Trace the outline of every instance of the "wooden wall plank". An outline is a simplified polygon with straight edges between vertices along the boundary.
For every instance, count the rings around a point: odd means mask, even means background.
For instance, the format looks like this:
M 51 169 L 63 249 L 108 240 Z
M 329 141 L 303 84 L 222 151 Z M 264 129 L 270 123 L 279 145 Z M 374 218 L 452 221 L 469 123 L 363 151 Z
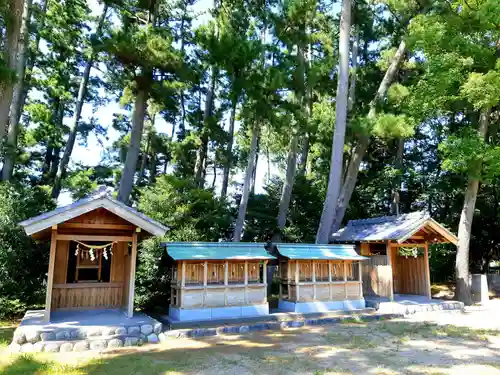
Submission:
M 55 260 L 54 277 L 54 284 L 62 284 L 66 283 L 68 262 L 69 248 L 69 241 L 57 241 L 56 248 Z

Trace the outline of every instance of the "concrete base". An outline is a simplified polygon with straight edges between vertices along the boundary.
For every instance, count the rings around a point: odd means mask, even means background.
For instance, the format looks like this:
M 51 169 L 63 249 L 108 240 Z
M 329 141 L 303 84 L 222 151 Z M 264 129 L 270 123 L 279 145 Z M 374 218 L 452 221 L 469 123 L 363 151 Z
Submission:
M 232 306 L 213 308 L 189 309 L 183 309 L 175 307 L 169 307 L 169 316 L 172 321 L 202 321 L 219 319 L 261 316 L 269 315 L 269 306 L 267 302 L 266 304 L 243 306 Z
M 284 311 L 302 313 L 319 312 L 323 312 L 339 310 L 350 311 L 348 310 L 365 309 L 365 302 L 363 298 L 358 300 L 330 301 L 302 302 L 294 302 L 283 300 L 279 300 L 278 309 Z
M 408 315 L 420 312 L 424 312 L 448 310 L 456 310 L 461 311 L 464 307 L 463 303 L 456 301 L 448 301 L 437 299 L 431 299 L 426 296 L 412 295 L 394 294 L 394 300 L 392 301 L 385 297 L 371 296 L 366 296 L 366 306 L 375 309 L 381 313 L 391 313 Z
M 487 277 L 485 274 L 471 274 L 471 288 L 472 300 L 474 303 L 487 304 L 489 301 L 489 290 L 488 286 Z

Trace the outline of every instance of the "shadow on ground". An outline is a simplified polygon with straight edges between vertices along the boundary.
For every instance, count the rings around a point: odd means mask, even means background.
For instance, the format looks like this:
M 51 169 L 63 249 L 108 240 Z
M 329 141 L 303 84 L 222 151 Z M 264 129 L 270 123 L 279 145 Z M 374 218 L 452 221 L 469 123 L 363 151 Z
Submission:
M 0 362 L 0 375 L 18 375 L 85 374 L 93 375 L 160 374 L 193 374 L 218 375 L 235 374 L 239 375 L 254 374 L 418 374 L 443 374 L 467 370 L 469 366 L 480 366 L 476 373 L 487 374 L 500 374 L 500 331 L 482 330 L 399 320 L 366 323 L 353 321 L 343 324 L 276 331 L 259 332 L 243 336 L 225 336 L 200 339 L 183 339 L 173 340 L 161 345 L 151 345 L 138 348 L 126 348 L 105 352 L 99 355 L 89 353 L 22 355 L 13 356 Z

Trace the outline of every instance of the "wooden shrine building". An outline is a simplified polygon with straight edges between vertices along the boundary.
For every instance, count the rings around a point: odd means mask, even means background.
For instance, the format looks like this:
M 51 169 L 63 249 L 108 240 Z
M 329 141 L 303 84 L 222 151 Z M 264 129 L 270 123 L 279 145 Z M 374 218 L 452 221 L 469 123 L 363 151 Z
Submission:
M 457 244 L 457 237 L 444 227 L 433 219 L 425 212 L 415 212 L 396 216 L 388 216 L 359 220 L 350 220 L 346 226 L 332 235 L 332 240 L 336 242 L 356 244 L 361 255 L 368 257 L 368 261 L 364 263 L 362 270 L 363 287 L 365 296 L 381 296 L 394 300 L 394 294 L 422 295 L 431 298 L 431 287 L 428 250 L 429 244 L 440 243 L 448 243 Z
M 107 195 L 106 190 L 102 190 L 90 197 L 21 222 L 27 234 L 38 240 L 50 240 L 50 251 L 44 321 L 49 323 L 51 311 L 66 309 L 70 310 L 97 309 L 122 309 L 129 318 L 133 316 L 136 261 L 138 241 L 147 236 L 163 236 L 167 228 L 133 209 Z
M 280 286 L 279 309 L 284 311 L 299 312 L 323 312 L 331 310 L 343 310 L 360 309 L 365 307 L 361 278 L 361 261 L 367 259 L 356 253 L 354 245 L 328 245 L 279 243 L 274 245 L 274 254 L 277 254 L 279 262 Z
M 232 242 L 210 243 L 195 242 L 193 243 L 165 243 L 170 262 L 171 292 L 170 297 L 169 318 L 173 321 L 195 321 L 228 318 L 233 318 L 266 315 L 270 313 L 267 298 L 267 261 L 275 258 L 268 254 L 264 244 Z

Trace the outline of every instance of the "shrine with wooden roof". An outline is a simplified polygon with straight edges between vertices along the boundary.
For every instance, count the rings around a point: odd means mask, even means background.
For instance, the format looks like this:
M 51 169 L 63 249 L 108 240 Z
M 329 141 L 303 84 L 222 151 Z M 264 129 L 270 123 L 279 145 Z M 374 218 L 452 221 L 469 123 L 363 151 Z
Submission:
M 140 240 L 149 236 L 162 236 L 167 231 L 166 227 L 109 196 L 104 188 L 94 195 L 19 223 L 29 235 L 38 240 L 50 242 L 50 252 L 45 307 L 43 321 L 50 322 L 51 313 L 60 310 L 115 309 L 123 311 L 129 318 L 133 316 L 137 245 Z
M 431 288 L 429 262 L 429 244 L 446 243 L 457 244 L 457 237 L 442 225 L 433 219 L 425 212 L 414 212 L 395 216 L 386 216 L 367 219 L 349 221 L 347 225 L 332 235 L 331 240 L 337 243 L 353 243 L 357 245 L 358 251 L 362 256 L 368 257 L 368 261 L 363 263 L 362 270 L 363 290 L 365 296 L 380 296 L 394 299 L 394 294 L 422 295 L 431 298 Z

